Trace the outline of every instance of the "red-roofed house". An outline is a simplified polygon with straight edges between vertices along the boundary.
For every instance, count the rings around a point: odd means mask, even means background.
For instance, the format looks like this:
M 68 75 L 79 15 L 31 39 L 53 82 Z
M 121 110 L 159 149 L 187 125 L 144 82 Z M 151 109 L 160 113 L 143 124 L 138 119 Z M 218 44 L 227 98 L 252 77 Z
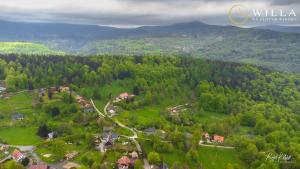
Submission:
M 223 143 L 224 141 L 224 137 L 223 136 L 215 135 L 214 135 L 212 139 L 212 141 L 220 143 Z
M 49 169 L 49 166 L 43 164 L 40 164 L 36 165 L 31 165 L 29 169 Z
M 119 95 L 120 99 L 126 99 L 130 96 L 129 95 L 126 91 L 125 93 L 122 93 Z
M 24 158 L 26 157 L 18 150 L 14 150 L 12 154 L 12 158 L 16 161 L 19 161 L 23 159 Z
M 121 157 L 117 162 L 118 166 L 119 169 L 128 169 L 131 164 L 131 160 L 126 156 Z

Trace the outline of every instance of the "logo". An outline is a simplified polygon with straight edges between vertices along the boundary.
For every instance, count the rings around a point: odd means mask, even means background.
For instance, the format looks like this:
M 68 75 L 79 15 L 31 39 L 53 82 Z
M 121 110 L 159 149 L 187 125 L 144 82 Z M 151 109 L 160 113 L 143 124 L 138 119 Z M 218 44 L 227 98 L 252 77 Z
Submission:
M 234 25 L 241 26 L 246 24 L 249 20 L 251 16 L 248 9 L 245 5 L 239 4 L 235 4 L 237 5 L 233 5 L 230 9 L 228 13 L 228 15 L 230 22 Z
M 255 24 L 255 23 L 260 22 L 268 22 L 279 23 L 293 22 L 297 21 L 297 15 L 294 9 L 290 9 L 270 8 L 252 8 L 252 9 L 245 5 L 241 4 L 235 4 L 229 9 L 228 14 L 229 21 L 230 21 L 232 25 L 238 26 L 242 26 L 249 22 L 250 21 Z

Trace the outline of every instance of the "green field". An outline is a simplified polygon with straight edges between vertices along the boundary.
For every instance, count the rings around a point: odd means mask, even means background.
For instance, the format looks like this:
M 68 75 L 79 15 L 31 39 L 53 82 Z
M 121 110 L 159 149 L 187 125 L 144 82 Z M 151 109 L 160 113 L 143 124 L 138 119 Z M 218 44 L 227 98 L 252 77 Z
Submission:
M 13 113 L 14 111 L 18 111 L 32 109 L 33 100 L 36 94 L 34 93 L 24 92 L 15 95 L 7 99 L 0 99 L 0 113 Z
M 36 134 L 37 130 L 37 128 L 33 127 L 28 127 L 24 128 L 20 127 L 14 127 L 12 128 L 0 128 L 0 139 L 1 139 L 7 142 L 7 144 L 16 145 L 34 145 L 38 144 L 41 140 Z
M 199 160 L 205 169 L 225 169 L 228 164 L 230 163 L 231 165 L 238 164 L 239 166 L 243 166 L 242 162 L 239 159 L 236 150 L 232 149 L 227 149 L 208 147 L 198 147 L 197 150 L 198 150 Z M 175 161 L 183 163 L 185 162 L 185 154 L 187 153 L 177 149 L 173 149 L 171 152 L 167 153 L 160 153 L 162 159 L 171 167 L 172 165 Z M 152 147 L 147 140 L 140 140 L 143 146 L 147 153 L 151 152 L 152 151 Z M 198 167 L 194 164 L 192 169 Z M 242 169 L 244 168 L 239 168 Z
M 48 54 L 63 55 L 64 53 L 65 52 L 60 52 L 49 49 L 48 47 L 42 44 L 33 43 L 25 42 L 0 42 L 0 53 L 17 53 L 34 54 Z
M 236 164 L 241 164 L 240 159 L 239 161 L 238 155 L 236 151 L 232 149 L 210 148 L 212 147 L 199 147 L 198 150 L 199 157 L 201 162 L 205 169 L 225 169 L 225 168 L 229 163 L 233 165 Z
M 202 123 L 206 123 L 208 124 L 217 123 L 215 122 L 223 119 L 227 117 L 227 115 L 223 113 L 211 112 L 205 111 L 199 116 L 198 121 Z

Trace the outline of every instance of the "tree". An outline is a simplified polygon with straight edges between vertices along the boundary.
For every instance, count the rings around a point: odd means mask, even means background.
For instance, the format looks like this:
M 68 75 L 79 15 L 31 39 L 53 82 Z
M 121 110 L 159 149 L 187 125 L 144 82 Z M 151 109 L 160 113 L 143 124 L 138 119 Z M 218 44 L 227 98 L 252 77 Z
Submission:
M 133 89 L 133 94 L 135 95 L 139 95 L 140 94 L 139 87 L 138 86 L 134 86 Z
M 51 111 L 52 118 L 53 117 L 54 117 L 60 114 L 60 111 L 58 107 L 53 107 Z
M 49 88 L 48 91 L 48 98 L 51 100 L 53 96 L 53 94 L 51 90 Z
M 8 162 L 4 165 L 4 169 L 26 169 L 24 166 L 19 163 L 18 163 L 14 161 L 10 161 Z
M 46 124 L 42 124 L 44 125 L 39 126 L 38 130 L 37 135 L 43 138 L 47 138 L 50 131 L 48 128 Z
M 26 158 L 22 159 L 21 163 L 23 166 L 27 166 L 28 165 L 30 161 L 28 157 L 24 157 Z
M 156 152 L 153 151 L 149 153 L 148 158 L 149 163 L 157 165 L 160 164 L 161 160 L 160 155 Z
M 241 153 L 241 159 L 242 159 L 249 163 L 249 164 L 255 161 L 256 160 L 258 151 L 256 146 L 254 145 L 256 144 L 250 143 L 249 143 L 246 148 L 247 149 L 242 150 Z
M 230 163 L 227 164 L 225 169 L 234 169 L 233 165 Z
M 140 160 L 136 160 L 134 167 L 134 169 L 144 169 L 143 162 Z
M 191 149 L 187 152 L 186 156 L 186 160 L 191 163 L 193 162 L 197 162 L 199 158 L 198 152 L 196 151 L 197 150 Z
M 99 100 L 103 97 L 101 97 L 101 93 L 99 89 L 100 88 L 95 88 L 93 92 L 93 97 L 94 99 Z

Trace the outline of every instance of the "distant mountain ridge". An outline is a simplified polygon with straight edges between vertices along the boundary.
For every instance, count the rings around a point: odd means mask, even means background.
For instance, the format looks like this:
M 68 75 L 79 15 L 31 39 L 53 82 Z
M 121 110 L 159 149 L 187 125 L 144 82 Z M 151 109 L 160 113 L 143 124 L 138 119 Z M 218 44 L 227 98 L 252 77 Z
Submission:
M 21 41 L 37 43 L 41 43 L 47 46 L 51 49 L 84 55 L 104 54 L 127 55 L 156 54 L 174 54 L 182 53 L 197 57 L 201 57 L 216 60 L 239 62 L 260 65 L 272 69 L 291 72 L 300 72 L 300 34 L 274 31 L 264 28 L 242 28 L 231 26 L 226 26 L 210 25 L 200 22 L 177 23 L 177 24 L 162 26 L 144 26 L 136 28 L 117 28 L 105 26 L 52 23 L 18 23 L 14 22 L 0 21 L 0 41 L 8 42 Z
M 268 26 L 263 26 L 255 27 L 255 29 L 262 29 L 275 31 L 279 32 L 294 33 L 300 33 L 300 26 L 287 26 L 271 25 L 266 25 Z

